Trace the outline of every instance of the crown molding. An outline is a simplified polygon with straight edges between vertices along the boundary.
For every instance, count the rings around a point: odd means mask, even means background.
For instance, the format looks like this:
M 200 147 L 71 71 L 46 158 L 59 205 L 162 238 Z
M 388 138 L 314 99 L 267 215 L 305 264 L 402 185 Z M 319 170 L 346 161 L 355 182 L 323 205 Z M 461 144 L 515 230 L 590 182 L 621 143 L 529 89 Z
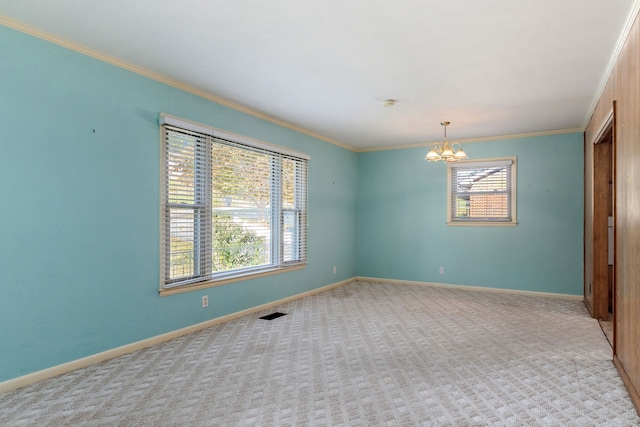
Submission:
M 635 0 L 633 4 L 623 28 L 603 74 L 601 78 L 600 82 L 585 116 L 583 127 L 586 128 L 594 112 L 615 67 L 624 46 L 628 38 L 630 32 L 638 16 L 640 9 L 640 0 Z
M 473 138 L 449 140 L 450 144 L 455 143 L 464 144 L 480 142 L 485 142 L 512 139 L 520 139 L 534 137 L 556 135 L 580 132 L 584 132 L 585 128 L 575 128 L 571 129 L 568 129 L 549 131 L 503 135 Z M 439 144 L 443 141 L 439 140 L 440 141 L 403 145 L 376 147 L 354 150 L 357 152 L 365 152 L 384 151 L 400 149 L 431 147 L 435 144 Z
M 7 17 L 0 15 L 0 24 L 7 27 L 46 41 L 126 70 L 197 96 L 235 110 L 278 125 L 351 151 L 357 151 L 354 147 L 327 137 L 253 109 L 231 101 L 181 82 L 113 57 L 79 44 L 37 29 Z

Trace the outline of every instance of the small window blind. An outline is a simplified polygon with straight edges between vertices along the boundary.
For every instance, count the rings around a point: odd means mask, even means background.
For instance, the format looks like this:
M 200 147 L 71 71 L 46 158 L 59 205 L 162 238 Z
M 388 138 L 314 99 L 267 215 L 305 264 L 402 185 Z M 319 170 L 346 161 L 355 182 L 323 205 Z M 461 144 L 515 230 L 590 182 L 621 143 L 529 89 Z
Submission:
M 472 222 L 512 222 L 514 219 L 512 206 L 513 190 L 512 168 L 514 161 L 509 159 L 454 163 L 449 165 L 450 181 L 450 210 L 449 215 L 451 221 Z

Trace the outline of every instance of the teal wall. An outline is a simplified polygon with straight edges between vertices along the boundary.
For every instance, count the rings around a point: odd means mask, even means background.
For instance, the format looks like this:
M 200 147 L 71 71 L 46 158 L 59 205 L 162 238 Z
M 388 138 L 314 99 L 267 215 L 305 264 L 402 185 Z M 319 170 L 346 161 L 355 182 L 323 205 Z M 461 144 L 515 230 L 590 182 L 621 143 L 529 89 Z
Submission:
M 355 276 L 357 155 L 353 152 L 211 102 L 125 70 L 10 29 L 0 26 L 0 281 L 0 381 L 6 380 L 170 331 L 334 283 Z M 306 269 L 162 298 L 158 296 L 159 276 L 159 136 L 158 115 L 162 112 L 309 153 L 309 262 Z M 209 308 L 201 308 L 201 295 L 209 295 Z
M 582 291 L 583 219 L 583 138 L 581 133 L 567 134 L 465 144 L 465 151 L 474 159 L 517 156 L 517 227 L 459 227 L 446 225 L 446 195 L 447 177 L 446 164 L 430 164 L 424 160 L 427 148 L 371 152 L 359 154 L 357 272 L 358 276 L 580 295 Z M 439 266 L 445 266 L 445 275 L 438 274 Z
M 577 134 L 471 144 L 465 147 L 473 158 L 518 155 L 518 226 L 514 228 L 457 228 L 445 226 L 446 167 L 424 162 L 425 149 L 409 149 L 358 154 L 223 106 L 81 54 L 4 27 L 0 26 L 0 291 L 0 382 L 19 376 L 360 275 L 397 279 L 580 294 L 582 279 L 582 136 Z M 158 115 L 162 112 L 305 152 L 311 156 L 309 168 L 309 264 L 305 269 L 162 298 L 158 295 L 159 267 L 159 137 Z M 201 308 L 201 295 L 209 295 L 209 308 Z M 444 277 L 436 273 L 440 264 L 447 268 Z M 557 161 L 546 154 L 560 151 Z

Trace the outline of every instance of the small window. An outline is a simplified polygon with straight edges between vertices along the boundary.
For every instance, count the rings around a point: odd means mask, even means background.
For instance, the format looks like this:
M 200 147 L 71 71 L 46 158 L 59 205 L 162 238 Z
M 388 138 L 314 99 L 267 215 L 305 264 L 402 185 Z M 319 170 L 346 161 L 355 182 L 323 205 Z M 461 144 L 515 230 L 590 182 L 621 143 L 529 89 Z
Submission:
M 447 223 L 451 225 L 516 225 L 516 158 L 507 158 L 457 162 L 448 164 L 448 206 Z
M 163 185 L 162 190 L 162 268 L 161 290 L 196 284 L 205 285 L 306 264 L 307 180 L 308 156 L 289 149 L 212 129 L 168 116 L 162 116 Z

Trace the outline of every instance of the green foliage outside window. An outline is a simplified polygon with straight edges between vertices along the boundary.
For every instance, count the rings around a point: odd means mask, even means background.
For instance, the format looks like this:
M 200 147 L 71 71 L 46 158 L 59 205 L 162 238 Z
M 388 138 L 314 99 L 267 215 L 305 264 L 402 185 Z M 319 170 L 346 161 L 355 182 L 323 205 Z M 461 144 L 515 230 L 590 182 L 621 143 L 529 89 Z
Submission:
M 267 255 L 265 245 L 265 238 L 250 230 L 245 230 L 241 225 L 233 223 L 227 218 L 222 219 L 218 216 L 214 216 L 213 251 L 213 267 L 214 271 L 224 271 L 261 265 L 267 262 Z

